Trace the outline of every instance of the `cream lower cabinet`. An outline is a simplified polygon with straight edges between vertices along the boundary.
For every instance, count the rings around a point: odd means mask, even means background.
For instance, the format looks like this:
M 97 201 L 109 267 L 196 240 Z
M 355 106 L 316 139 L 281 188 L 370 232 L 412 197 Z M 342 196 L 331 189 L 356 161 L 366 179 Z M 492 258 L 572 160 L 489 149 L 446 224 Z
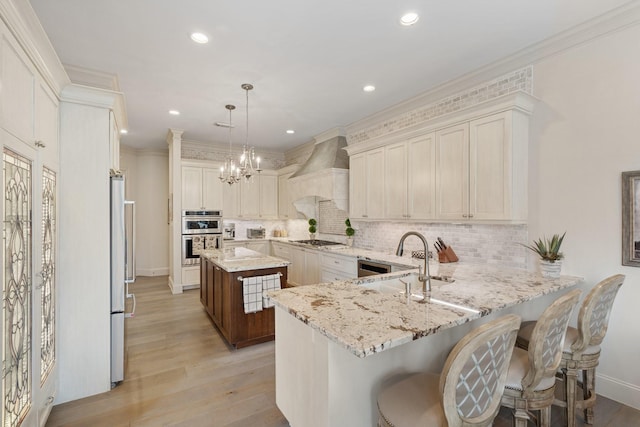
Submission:
M 435 179 L 436 175 L 435 164 L 435 133 L 431 133 L 412 138 L 408 141 L 390 145 L 385 148 L 384 186 L 384 215 L 386 219 L 433 219 L 435 215 Z
M 441 219 L 458 220 L 492 221 L 496 220 L 525 221 L 527 216 L 527 153 L 528 117 L 516 111 L 508 111 L 485 117 L 436 132 L 437 206 L 438 210 L 437 217 Z
M 320 282 L 320 265 L 319 252 L 309 249 L 291 246 L 289 251 L 290 257 L 289 274 L 288 281 L 289 285 L 296 286 L 315 284 Z
M 350 279 L 357 278 L 357 258 L 352 256 L 343 256 L 327 253 L 320 253 L 320 265 L 321 273 L 320 282 L 331 282 Z
M 351 218 L 362 219 L 380 219 L 384 218 L 385 151 L 383 147 L 350 156 L 349 187 L 349 214 Z

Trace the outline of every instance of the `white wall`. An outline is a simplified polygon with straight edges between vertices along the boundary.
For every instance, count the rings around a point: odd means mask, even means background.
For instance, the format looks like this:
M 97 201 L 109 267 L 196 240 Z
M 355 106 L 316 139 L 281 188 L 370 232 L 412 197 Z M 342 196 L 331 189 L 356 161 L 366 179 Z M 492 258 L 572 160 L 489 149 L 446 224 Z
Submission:
M 604 278 L 617 273 L 626 274 L 627 278 L 616 300 L 603 347 L 596 385 L 598 393 L 640 409 L 640 370 L 637 365 L 640 355 L 640 334 L 636 315 L 640 298 L 640 269 L 621 266 L 621 171 L 640 170 L 640 86 L 638 79 L 640 75 L 640 26 L 636 26 L 608 35 L 541 61 L 534 66 L 534 95 L 541 100 L 534 113 L 531 129 L 531 159 L 529 236 L 533 239 L 539 236 L 567 232 L 563 246 L 566 257 L 562 273 L 583 276 L 585 291 Z
M 121 145 L 120 167 L 125 174 L 127 181 L 127 199 L 136 201 L 136 274 L 143 276 L 169 275 L 168 185 L 168 151 L 131 150 Z

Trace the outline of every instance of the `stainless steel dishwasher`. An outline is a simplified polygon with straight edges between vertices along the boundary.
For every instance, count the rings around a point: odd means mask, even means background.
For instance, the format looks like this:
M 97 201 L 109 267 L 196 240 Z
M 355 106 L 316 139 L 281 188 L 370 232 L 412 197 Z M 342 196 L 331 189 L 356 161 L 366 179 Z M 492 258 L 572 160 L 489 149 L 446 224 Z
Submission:
M 391 272 L 391 265 L 368 260 L 364 260 L 360 259 L 358 262 L 358 277 L 362 277 L 380 274 L 389 273 Z

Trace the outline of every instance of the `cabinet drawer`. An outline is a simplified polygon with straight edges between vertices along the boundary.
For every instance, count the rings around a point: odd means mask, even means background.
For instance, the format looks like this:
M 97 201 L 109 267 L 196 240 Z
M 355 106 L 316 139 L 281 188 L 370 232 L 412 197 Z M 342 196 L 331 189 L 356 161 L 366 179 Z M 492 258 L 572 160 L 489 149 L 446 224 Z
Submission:
M 279 243 L 272 242 L 272 252 L 273 256 L 280 258 L 282 258 L 288 260 L 290 259 L 290 253 L 289 248 L 287 245 Z
M 349 278 L 357 277 L 357 262 L 355 258 L 351 257 L 345 257 L 322 253 L 321 256 L 321 269 L 324 270 L 335 270 L 333 271 L 344 273 L 349 276 Z
M 343 280 L 347 280 L 355 278 L 354 275 L 341 272 L 335 270 L 323 269 L 321 272 L 321 278 L 320 282 L 323 283 L 339 281 Z

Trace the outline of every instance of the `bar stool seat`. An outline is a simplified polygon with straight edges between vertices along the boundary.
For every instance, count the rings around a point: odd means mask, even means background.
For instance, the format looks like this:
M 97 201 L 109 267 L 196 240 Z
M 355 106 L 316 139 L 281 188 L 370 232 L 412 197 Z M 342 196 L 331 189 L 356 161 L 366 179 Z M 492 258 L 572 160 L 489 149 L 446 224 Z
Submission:
M 471 331 L 460 340 L 449 354 L 441 374 L 424 373 L 414 374 L 382 388 L 378 395 L 378 427 L 416 427 L 421 426 L 438 427 L 442 426 L 457 427 L 483 427 L 490 426 L 498 412 L 505 379 L 521 317 L 511 314 L 487 323 Z
M 584 410 L 585 423 L 593 425 L 593 407 L 596 401 L 595 384 L 595 369 L 599 363 L 599 358 L 601 351 L 601 345 L 607 330 L 609 316 L 616 296 L 625 279 L 624 275 L 619 274 L 607 278 L 596 284 L 586 297 L 581 305 L 577 320 L 577 327 L 568 327 L 559 368 L 559 381 L 564 383 L 562 399 L 555 398 L 553 404 L 564 408 L 568 427 L 575 427 L 576 423 L 575 414 L 576 409 Z M 516 346 L 524 349 L 528 348 L 532 332 L 535 327 L 536 321 L 523 322 L 516 341 Z M 578 372 L 582 372 L 582 399 L 577 398 L 578 379 Z

